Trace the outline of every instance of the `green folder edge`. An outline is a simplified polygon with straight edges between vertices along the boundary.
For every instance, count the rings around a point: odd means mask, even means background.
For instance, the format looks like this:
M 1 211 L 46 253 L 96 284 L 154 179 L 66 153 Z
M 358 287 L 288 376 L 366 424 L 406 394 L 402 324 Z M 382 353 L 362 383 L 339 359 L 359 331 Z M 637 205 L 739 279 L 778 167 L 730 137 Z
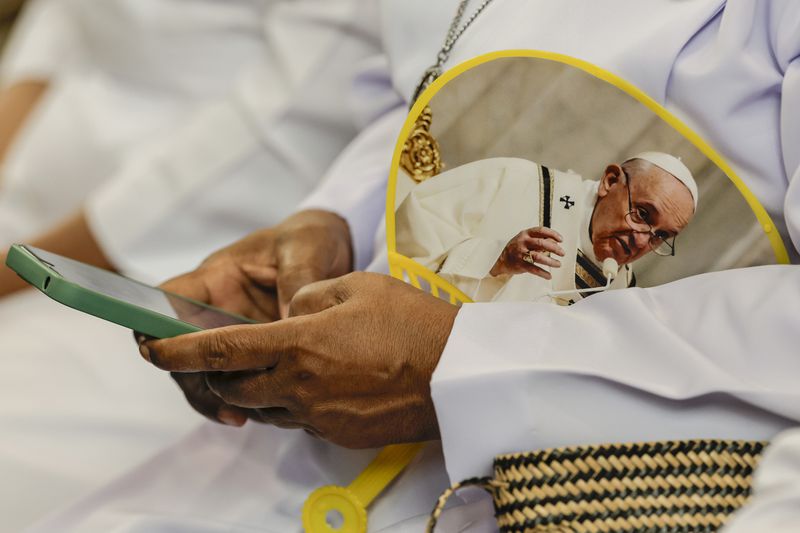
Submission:
M 98 293 L 66 280 L 26 249 L 24 245 L 14 244 L 9 250 L 5 264 L 13 270 L 24 280 L 52 299 L 69 307 L 156 338 L 167 338 L 203 330 L 202 328 L 162 314 Z M 256 323 L 251 320 L 232 313 L 228 313 L 200 302 L 171 293 L 166 293 L 175 297 L 231 316 L 245 323 Z M 120 275 L 128 281 L 148 287 L 150 286 Z

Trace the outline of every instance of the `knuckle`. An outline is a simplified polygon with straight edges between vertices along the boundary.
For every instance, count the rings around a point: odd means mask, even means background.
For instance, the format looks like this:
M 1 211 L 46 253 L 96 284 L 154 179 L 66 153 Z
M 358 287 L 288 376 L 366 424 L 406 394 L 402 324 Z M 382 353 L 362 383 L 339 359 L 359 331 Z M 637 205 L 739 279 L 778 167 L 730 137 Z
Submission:
M 227 338 L 220 335 L 212 335 L 204 339 L 202 348 L 203 360 L 207 369 L 212 370 L 223 370 L 226 366 L 228 355 L 232 347 Z
M 373 282 L 377 281 L 377 286 L 382 290 L 389 289 L 395 280 L 389 276 L 377 275 L 373 273 L 363 272 L 352 272 L 338 279 L 332 287 L 332 294 L 337 304 L 343 303 L 360 287 L 372 284 Z
M 350 286 L 346 284 L 338 284 L 333 288 L 332 295 L 333 305 L 340 305 L 346 302 L 349 298 L 352 292 L 352 290 Z M 382 280 L 383 284 L 383 289 L 388 289 L 388 285 L 390 284 L 390 280 Z

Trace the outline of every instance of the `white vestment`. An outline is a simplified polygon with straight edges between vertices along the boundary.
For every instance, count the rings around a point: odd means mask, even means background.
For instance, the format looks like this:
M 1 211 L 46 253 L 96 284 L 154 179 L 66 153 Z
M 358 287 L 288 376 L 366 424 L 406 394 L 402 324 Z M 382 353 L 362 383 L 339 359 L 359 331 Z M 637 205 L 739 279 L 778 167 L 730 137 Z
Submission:
M 597 196 L 598 182 L 582 180 L 577 174 L 564 173 L 520 158 L 490 158 L 469 163 L 439 174 L 412 189 L 398 208 L 396 214 L 397 250 L 456 286 L 474 301 L 553 301 L 566 304 L 582 298 L 574 289 L 605 286 L 607 281 L 594 256 L 589 231 L 591 216 Z M 554 277 L 550 280 L 528 273 L 491 276 L 490 271 L 509 241 L 521 231 L 534 227 L 552 228 L 562 236 L 561 246 L 566 252 L 560 268 L 548 269 Z M 625 269 L 625 274 L 616 279 L 613 288 L 626 287 L 630 270 Z M 573 291 L 571 295 L 548 296 L 553 291 Z
M 487 472 L 496 453 L 582 443 L 698 437 L 767 439 L 800 422 L 796 336 L 800 296 L 800 274 L 796 266 L 774 266 L 708 274 L 653 288 L 609 292 L 568 307 L 526 303 L 470 304 L 461 309 L 432 383 L 447 471 L 452 482 Z M 506 0 L 492 3 L 455 44 L 448 66 L 495 49 L 532 48 L 568 54 L 594 63 L 634 83 L 689 124 L 723 154 L 771 214 L 778 228 L 800 247 L 800 154 L 793 148 L 800 145 L 800 4 L 793 1 L 715 0 L 641 2 L 630 0 L 609 5 L 575 0 Z M 343 461 L 336 447 L 323 445 L 307 456 L 308 437 L 256 426 L 235 434 L 209 425 L 118 483 L 40 525 L 38 531 L 147 531 L 243 531 L 257 527 L 266 531 L 289 508 L 286 498 L 298 503 L 319 477 L 353 479 L 359 460 Z M 317 192 L 304 204 L 341 211 L 351 224 L 359 267 L 381 263 L 380 222 L 392 146 L 403 119 L 402 110 L 380 119 L 347 149 Z M 407 97 L 435 57 L 458 2 L 384 1 L 385 39 L 395 86 Z M 371 531 L 419 531 L 423 522 L 402 522 L 421 510 L 413 498 L 444 489 L 445 480 L 424 476 L 438 468 L 435 459 L 414 464 L 372 510 Z M 477 520 L 468 513 L 485 500 L 444 512 L 452 522 L 440 531 L 491 531 L 492 516 Z M 243 453 L 235 443 L 263 437 L 263 456 Z M 291 445 L 278 434 L 294 440 L 298 455 L 276 460 L 272 450 Z M 266 471 L 237 482 L 247 458 Z M 278 482 L 283 500 L 261 497 L 276 489 Z M 203 511 L 212 502 L 213 517 Z M 626 29 L 609 35 L 608 27 Z M 203 498 L 193 489 L 202 483 Z

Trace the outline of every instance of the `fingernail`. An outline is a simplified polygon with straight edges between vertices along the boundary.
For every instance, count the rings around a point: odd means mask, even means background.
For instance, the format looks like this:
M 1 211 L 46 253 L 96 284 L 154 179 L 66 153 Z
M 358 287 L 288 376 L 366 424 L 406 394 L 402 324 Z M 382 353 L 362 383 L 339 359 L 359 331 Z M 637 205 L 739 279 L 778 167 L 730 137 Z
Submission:
M 241 413 L 225 407 L 221 407 L 218 411 L 217 416 L 220 422 L 228 426 L 239 427 L 243 426 L 246 422 L 246 417 Z
M 139 350 L 141 355 L 146 361 L 151 362 L 150 351 L 146 344 L 143 343 L 139 345 Z

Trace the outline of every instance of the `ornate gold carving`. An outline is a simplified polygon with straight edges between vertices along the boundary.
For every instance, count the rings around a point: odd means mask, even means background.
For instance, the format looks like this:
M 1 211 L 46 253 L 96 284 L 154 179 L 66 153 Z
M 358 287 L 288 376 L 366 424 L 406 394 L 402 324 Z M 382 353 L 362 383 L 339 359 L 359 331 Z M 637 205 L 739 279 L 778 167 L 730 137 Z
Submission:
M 432 111 L 426 106 L 416 121 L 414 127 L 405 143 L 401 154 L 400 163 L 401 168 L 413 179 L 417 182 L 422 182 L 438 174 L 442 168 L 439 145 L 430 132 L 430 128 L 432 120 Z

